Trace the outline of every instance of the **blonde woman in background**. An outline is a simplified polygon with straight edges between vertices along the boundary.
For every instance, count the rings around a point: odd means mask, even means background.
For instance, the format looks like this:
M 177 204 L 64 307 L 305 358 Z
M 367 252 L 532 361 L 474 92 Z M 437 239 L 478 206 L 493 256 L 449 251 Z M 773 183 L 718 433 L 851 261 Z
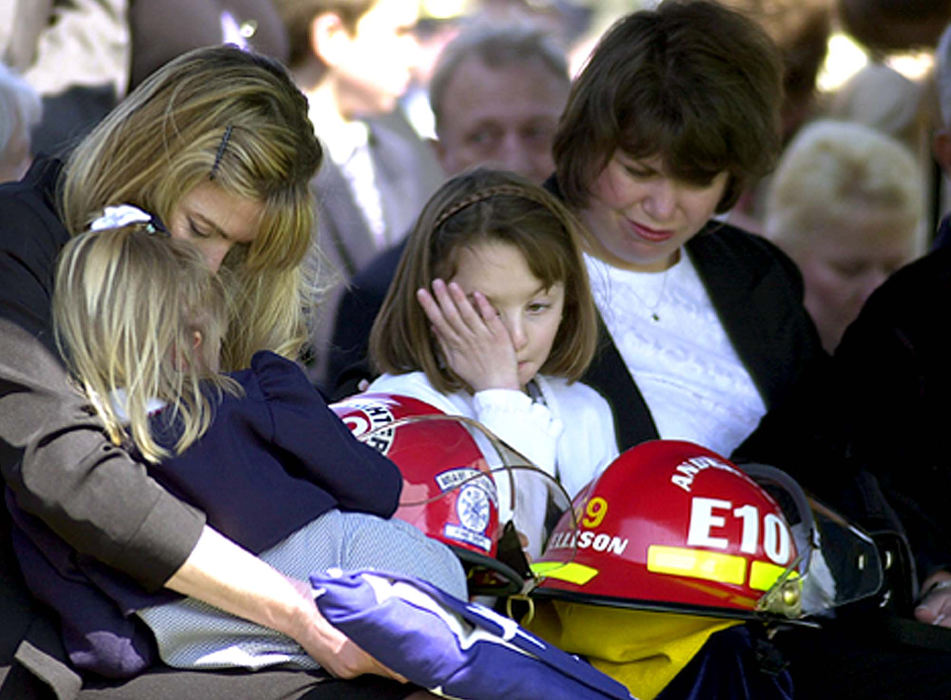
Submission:
M 923 193 L 919 169 L 911 153 L 899 142 L 869 127 L 857 123 L 822 120 L 809 125 L 789 144 L 771 181 L 767 199 L 765 235 L 784 250 L 799 266 L 805 282 L 805 305 L 816 324 L 825 350 L 833 352 L 846 328 L 857 315 L 867 298 L 889 275 L 920 253 L 919 228 L 923 214 Z

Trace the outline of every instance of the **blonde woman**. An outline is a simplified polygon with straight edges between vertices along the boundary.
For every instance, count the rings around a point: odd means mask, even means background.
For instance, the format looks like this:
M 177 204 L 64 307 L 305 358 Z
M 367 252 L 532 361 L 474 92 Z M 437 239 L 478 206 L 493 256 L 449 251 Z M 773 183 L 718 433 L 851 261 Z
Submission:
M 276 63 L 228 47 L 187 53 L 170 68 L 153 76 L 115 110 L 72 152 L 60 179 L 62 220 L 71 235 L 82 231 L 109 205 L 132 204 L 158 217 L 174 237 L 191 240 L 202 252 L 210 269 L 228 268 L 240 293 L 233 295 L 235 321 L 223 341 L 223 368 L 234 369 L 246 366 L 254 352 L 265 348 L 295 358 L 304 339 L 302 312 L 308 305 L 302 295 L 301 264 L 310 243 L 313 217 L 308 188 L 309 178 L 321 161 L 322 153 L 306 115 L 306 103 Z M 235 61 L 237 53 L 248 58 Z
M 806 126 L 786 149 L 769 186 L 764 234 L 781 248 L 800 266 L 805 286 L 804 304 L 815 322 L 826 351 L 834 351 L 847 326 L 855 319 L 869 295 L 891 274 L 921 252 L 917 233 L 923 214 L 924 191 L 918 164 L 905 146 L 885 134 L 858 123 L 821 120 Z
M 54 359 L 49 307 L 53 260 L 71 235 L 83 231 L 105 206 L 128 203 L 154 214 L 175 237 L 194 241 L 210 268 L 230 271 L 231 320 L 223 335 L 222 367 L 229 370 L 247 364 L 255 350 L 272 350 L 293 358 L 304 338 L 302 260 L 310 242 L 312 217 L 308 184 L 322 157 L 306 115 L 306 101 L 276 62 L 229 47 L 198 49 L 173 60 L 140 86 L 79 145 L 66 164 L 40 159 L 21 182 L 0 186 L 0 403 L 3 473 L 15 502 L 79 552 L 121 571 L 151 592 L 166 587 L 289 635 L 332 674 L 349 677 L 384 669 L 324 621 L 300 586 L 208 527 L 203 513 L 181 501 L 152 480 L 103 434 L 101 421 L 91 418 L 84 398 L 69 389 L 61 366 Z M 291 697 L 320 692 L 346 698 L 351 684 L 331 684 L 315 691 L 313 677 L 275 672 L 255 675 L 148 674 L 135 685 L 135 697 Z M 23 693 L 52 684 L 65 697 L 76 693 L 82 680 L 62 662 L 55 644 L 29 644 L 45 661 L 6 675 L 3 688 Z M 0 670 L 10 665 L 27 629 L 43 617 L 21 582 L 4 577 L 0 615 L 5 621 Z M 405 689 L 377 688 L 401 696 Z

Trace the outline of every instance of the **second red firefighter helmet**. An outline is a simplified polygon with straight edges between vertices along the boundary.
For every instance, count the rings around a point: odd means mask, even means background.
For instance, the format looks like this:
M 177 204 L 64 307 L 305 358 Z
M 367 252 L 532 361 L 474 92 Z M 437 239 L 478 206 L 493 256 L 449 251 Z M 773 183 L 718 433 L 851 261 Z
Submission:
M 681 441 L 660 440 L 644 443 L 625 452 L 574 498 L 573 512 L 564 514 L 549 538 L 545 552 L 532 568 L 543 579 L 535 594 L 578 602 L 728 617 L 748 617 L 764 611 L 790 617 L 800 614 L 801 587 L 797 571 L 797 544 L 780 506 L 764 489 L 724 457 L 697 445 Z

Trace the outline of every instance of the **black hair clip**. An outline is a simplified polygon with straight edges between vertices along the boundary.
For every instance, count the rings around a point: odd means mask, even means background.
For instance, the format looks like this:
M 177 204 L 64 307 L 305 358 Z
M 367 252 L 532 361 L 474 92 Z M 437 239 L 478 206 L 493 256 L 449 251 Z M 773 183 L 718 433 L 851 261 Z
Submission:
M 149 233 L 166 237 L 170 237 L 170 232 L 159 217 L 153 214 L 152 214 L 146 226 Z
M 218 148 L 212 168 L 209 176 L 209 180 L 215 180 L 220 164 L 221 160 L 226 149 L 233 129 L 232 125 L 228 125 L 226 128 Z

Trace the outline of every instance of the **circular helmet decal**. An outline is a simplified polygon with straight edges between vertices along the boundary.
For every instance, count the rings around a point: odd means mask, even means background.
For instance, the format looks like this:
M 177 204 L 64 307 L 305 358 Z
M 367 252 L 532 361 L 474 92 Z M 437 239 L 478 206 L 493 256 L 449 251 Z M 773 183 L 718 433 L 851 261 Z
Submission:
M 403 475 L 404 485 L 400 506 L 394 515 L 416 526 L 426 534 L 458 548 L 490 557 L 495 557 L 498 538 L 498 499 L 495 484 L 483 451 L 464 423 L 419 400 L 399 395 L 367 393 L 355 396 L 330 406 L 358 438 L 376 449 L 396 463 Z

